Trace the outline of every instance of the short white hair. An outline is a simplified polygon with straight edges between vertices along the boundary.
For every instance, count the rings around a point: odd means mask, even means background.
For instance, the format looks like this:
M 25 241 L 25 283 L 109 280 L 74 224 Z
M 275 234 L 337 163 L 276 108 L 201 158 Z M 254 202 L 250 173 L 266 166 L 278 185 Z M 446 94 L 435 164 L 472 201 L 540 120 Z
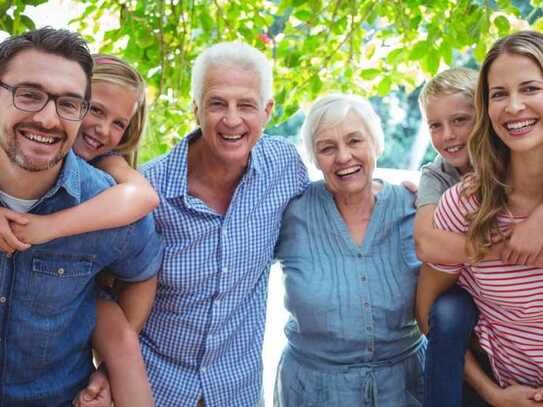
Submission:
M 263 53 L 255 48 L 247 44 L 239 42 L 223 42 L 214 45 L 204 50 L 196 59 L 192 67 L 191 86 L 192 99 L 196 106 L 200 105 L 202 101 L 205 76 L 208 70 L 212 67 L 227 67 L 241 69 L 253 72 L 259 77 L 261 102 L 264 106 L 272 97 L 273 76 L 271 64 Z
M 380 156 L 384 150 L 384 136 L 379 116 L 377 115 L 369 102 L 360 96 L 336 93 L 318 98 L 311 107 L 305 119 L 301 129 L 302 139 L 308 155 L 314 164 L 316 164 L 315 145 L 315 139 L 318 132 L 334 127 L 341 123 L 345 118 L 349 112 L 353 112 L 361 119 L 374 142 L 376 149 L 377 156 Z

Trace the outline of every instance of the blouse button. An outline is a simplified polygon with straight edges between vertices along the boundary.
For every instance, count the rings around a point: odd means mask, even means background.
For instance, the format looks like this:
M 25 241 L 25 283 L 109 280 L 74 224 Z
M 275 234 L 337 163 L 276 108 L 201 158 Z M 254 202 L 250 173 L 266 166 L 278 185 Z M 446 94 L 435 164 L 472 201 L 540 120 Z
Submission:
M 57 272 L 59 275 L 63 275 L 65 271 L 63 268 L 59 268 L 57 271 Z

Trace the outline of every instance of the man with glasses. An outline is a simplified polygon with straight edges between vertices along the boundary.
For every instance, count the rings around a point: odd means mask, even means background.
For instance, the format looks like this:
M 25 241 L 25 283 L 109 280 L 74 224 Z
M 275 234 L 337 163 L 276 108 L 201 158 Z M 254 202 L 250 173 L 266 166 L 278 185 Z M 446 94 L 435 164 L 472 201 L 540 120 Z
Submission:
M 85 386 L 92 371 L 90 341 L 95 322 L 95 291 L 94 275 L 106 266 L 122 280 L 133 282 L 147 280 L 155 275 L 161 263 L 161 247 L 151 218 L 147 217 L 130 226 L 58 239 L 12 255 L 0 254 L 0 406 L 69 406 L 77 393 Z M 92 60 L 85 43 L 79 35 L 67 31 L 44 28 L 5 40 L 0 45 L 0 205 L 19 212 L 46 214 L 80 204 L 113 185 L 113 180 L 74 155 L 71 148 L 89 104 Z

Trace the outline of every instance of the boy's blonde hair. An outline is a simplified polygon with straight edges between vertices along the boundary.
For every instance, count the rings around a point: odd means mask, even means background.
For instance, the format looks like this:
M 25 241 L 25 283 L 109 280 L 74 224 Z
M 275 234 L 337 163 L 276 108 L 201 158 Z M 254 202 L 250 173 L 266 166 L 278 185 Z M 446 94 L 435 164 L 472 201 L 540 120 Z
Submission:
M 466 96 L 466 98 L 473 104 L 476 88 L 477 88 L 478 72 L 472 69 L 460 67 L 458 68 L 453 68 L 442 71 L 425 84 L 419 96 L 419 104 L 422 114 L 425 114 L 430 98 L 433 97 L 448 95 L 460 93 Z

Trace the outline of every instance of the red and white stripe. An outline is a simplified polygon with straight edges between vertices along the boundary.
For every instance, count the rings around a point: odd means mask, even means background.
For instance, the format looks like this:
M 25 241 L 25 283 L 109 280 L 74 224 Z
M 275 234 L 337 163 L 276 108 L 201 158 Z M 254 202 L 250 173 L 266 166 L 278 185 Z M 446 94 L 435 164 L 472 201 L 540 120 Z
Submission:
M 475 329 L 481 346 L 488 353 L 495 375 L 501 386 L 507 386 L 514 381 L 534 386 L 543 386 L 543 269 L 519 265 L 506 265 L 501 260 L 479 261 L 474 265 L 462 264 L 449 265 L 431 264 L 435 269 L 450 273 L 460 273 L 458 282 L 469 291 L 480 311 L 479 321 Z M 463 234 L 467 233 L 468 225 L 466 215 L 478 209 L 478 203 L 474 197 L 465 197 L 460 194 L 464 184 L 457 184 L 443 195 L 434 216 L 434 223 L 437 228 Z M 499 227 L 504 229 L 525 219 L 498 216 Z

